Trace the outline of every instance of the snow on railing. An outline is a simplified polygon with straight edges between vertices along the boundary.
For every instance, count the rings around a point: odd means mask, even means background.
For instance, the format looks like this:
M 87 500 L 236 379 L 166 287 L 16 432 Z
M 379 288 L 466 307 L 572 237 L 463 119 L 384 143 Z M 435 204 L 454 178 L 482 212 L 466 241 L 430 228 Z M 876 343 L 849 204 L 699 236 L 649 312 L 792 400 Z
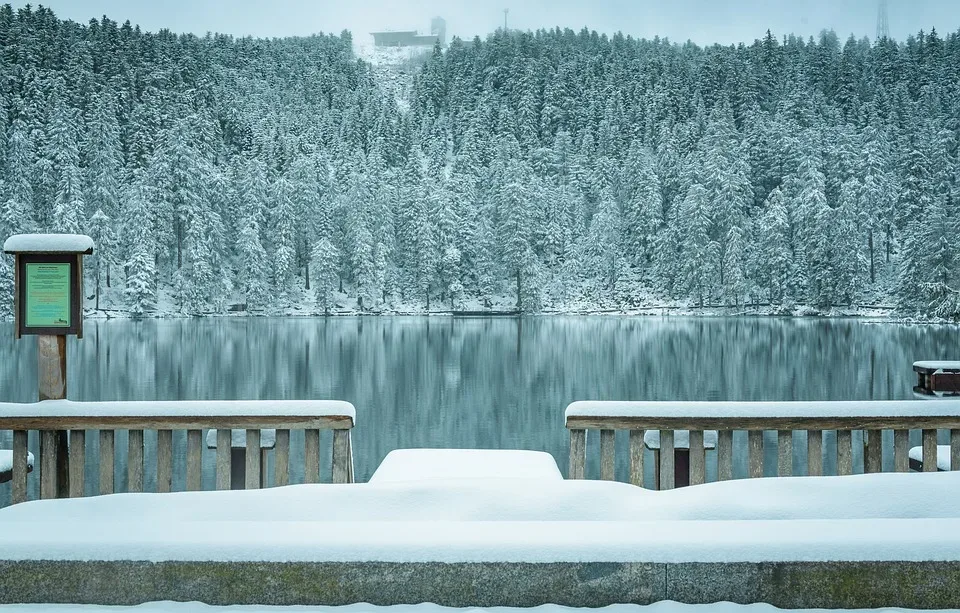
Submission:
M 187 490 L 200 490 L 202 483 L 203 429 L 216 430 L 216 489 L 231 488 L 231 474 L 236 472 L 231 460 L 232 429 L 245 430 L 244 477 L 242 483 L 247 490 L 266 486 L 266 453 L 260 446 L 261 430 L 277 430 L 273 455 L 273 485 L 287 485 L 290 481 L 291 431 L 303 431 L 304 482 L 312 483 L 320 480 L 320 430 L 332 430 L 331 480 L 335 483 L 353 483 L 353 466 L 351 433 L 357 412 L 351 403 L 339 401 L 293 400 L 267 401 L 157 401 L 135 402 L 77 402 L 65 400 L 53 400 L 34 403 L 0 403 L 0 431 L 13 430 L 11 503 L 27 501 L 28 435 L 30 431 L 39 431 L 39 492 L 41 498 L 52 498 L 69 493 L 69 497 L 82 497 L 85 491 L 86 430 L 99 430 L 99 494 L 115 492 L 115 431 L 127 431 L 127 491 L 139 492 L 144 490 L 144 431 L 156 430 L 156 490 L 168 493 L 172 488 L 174 467 L 185 463 L 185 486 Z M 186 430 L 185 460 L 174 458 L 173 433 Z M 57 433 L 69 430 L 69 458 L 57 458 Z
M 569 478 L 586 478 L 586 430 L 600 430 L 600 479 L 613 480 L 615 475 L 615 430 L 629 430 L 629 482 L 644 486 L 644 433 L 659 430 L 659 446 L 654 450 L 654 489 L 670 489 L 680 483 L 699 484 L 706 481 L 705 431 L 718 431 L 716 447 L 717 479 L 731 479 L 733 471 L 733 432 L 739 430 L 747 431 L 748 477 L 762 477 L 764 473 L 763 431 L 777 431 L 777 476 L 822 475 L 824 463 L 823 431 L 836 431 L 836 474 L 846 475 L 854 473 L 853 432 L 863 431 L 863 472 L 880 472 L 884 464 L 883 430 L 893 430 L 893 469 L 899 472 L 909 471 L 909 430 L 922 430 L 923 471 L 937 471 L 937 430 L 949 430 L 951 469 L 960 471 L 960 400 L 941 400 L 928 402 L 907 401 L 728 402 L 634 402 L 600 401 L 574 402 L 565 410 L 566 426 L 570 432 L 570 451 Z M 806 432 L 807 470 L 794 471 L 793 463 L 793 436 L 796 431 Z M 680 446 L 675 444 L 675 431 L 689 431 L 687 450 L 677 453 Z

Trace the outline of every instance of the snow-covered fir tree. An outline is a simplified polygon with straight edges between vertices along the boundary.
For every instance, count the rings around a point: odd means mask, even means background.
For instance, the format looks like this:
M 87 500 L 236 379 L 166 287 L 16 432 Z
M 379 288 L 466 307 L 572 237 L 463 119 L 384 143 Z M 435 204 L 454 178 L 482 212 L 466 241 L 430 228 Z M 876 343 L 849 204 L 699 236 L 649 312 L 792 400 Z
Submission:
M 86 268 L 101 300 L 144 315 L 161 308 L 197 314 L 223 310 L 229 302 L 272 312 L 315 297 L 318 311 L 361 305 L 366 309 L 457 309 L 494 302 L 524 310 L 679 300 L 691 305 L 807 305 L 824 310 L 858 304 L 894 304 L 907 316 L 960 317 L 957 228 L 960 202 L 960 34 L 920 33 L 900 42 L 767 35 L 745 45 L 707 47 L 559 29 L 534 32 L 498 31 L 470 46 L 456 39 L 415 67 L 403 100 L 377 82 L 373 67 L 354 56 L 349 34 L 277 39 L 157 35 L 107 18 L 86 25 L 59 21 L 47 7 L 0 8 L 0 36 L 15 53 L 4 58 L 0 151 L 0 229 L 5 232 L 86 230 L 97 235 L 97 261 Z

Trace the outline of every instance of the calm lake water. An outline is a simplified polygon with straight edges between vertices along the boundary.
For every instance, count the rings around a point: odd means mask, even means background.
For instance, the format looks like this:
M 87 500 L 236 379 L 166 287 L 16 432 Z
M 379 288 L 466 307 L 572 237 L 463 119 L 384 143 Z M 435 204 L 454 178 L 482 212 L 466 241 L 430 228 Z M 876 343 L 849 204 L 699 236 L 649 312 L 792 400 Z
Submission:
M 566 471 L 568 436 L 563 424 L 563 409 L 574 400 L 780 400 L 911 399 L 915 378 L 910 366 L 917 359 L 957 359 L 960 326 L 882 324 L 850 319 L 595 317 L 546 316 L 522 318 L 357 317 L 321 319 L 241 318 L 86 322 L 84 340 L 68 340 L 68 396 L 75 400 L 258 399 L 343 399 L 355 404 L 359 417 L 353 436 L 357 479 L 366 481 L 389 450 L 419 447 L 517 448 L 549 451 Z M 36 341 L 30 338 L 14 342 L 11 325 L 0 326 L 0 400 L 28 402 L 36 399 Z M 118 433 L 117 486 L 125 488 L 125 439 Z M 88 465 L 88 489 L 95 493 L 96 468 Z M 0 506 L 7 503 L 10 484 L 0 485 Z M 10 448 L 10 432 L 0 432 L 0 448 Z M 177 435 L 175 453 L 184 453 L 183 436 Z M 205 486 L 213 488 L 212 471 L 206 470 Z M 205 451 L 204 463 L 210 467 L 214 453 Z M 148 489 L 152 475 L 148 449 Z M 623 457 L 617 470 L 626 471 Z

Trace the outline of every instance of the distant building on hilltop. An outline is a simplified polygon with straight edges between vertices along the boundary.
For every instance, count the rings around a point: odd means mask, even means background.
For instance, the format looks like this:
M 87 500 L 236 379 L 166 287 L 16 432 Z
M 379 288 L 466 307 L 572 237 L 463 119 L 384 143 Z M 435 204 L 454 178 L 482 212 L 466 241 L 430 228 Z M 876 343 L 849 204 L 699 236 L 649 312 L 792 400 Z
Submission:
M 446 46 L 446 23 L 444 19 L 439 17 L 434 17 L 431 22 L 431 34 L 427 35 L 420 34 L 416 31 L 381 31 L 373 33 L 375 47 L 433 47 L 438 41 L 442 46 Z

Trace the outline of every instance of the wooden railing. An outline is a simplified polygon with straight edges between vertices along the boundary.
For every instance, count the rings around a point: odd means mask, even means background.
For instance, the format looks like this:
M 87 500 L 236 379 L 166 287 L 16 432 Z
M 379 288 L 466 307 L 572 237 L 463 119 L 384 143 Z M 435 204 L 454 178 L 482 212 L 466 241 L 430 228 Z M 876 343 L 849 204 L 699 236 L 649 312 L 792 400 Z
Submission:
M 660 433 L 659 473 L 661 490 L 674 488 L 674 431 L 689 430 L 689 482 L 692 486 L 706 481 L 706 455 L 703 442 L 705 431 L 717 430 L 716 463 L 718 481 L 733 478 L 734 431 L 747 431 L 748 477 L 764 476 L 763 431 L 777 431 L 777 476 L 822 475 L 824 454 L 823 431 L 836 430 L 836 474 L 845 475 L 854 473 L 852 432 L 864 431 L 863 472 L 881 472 L 883 465 L 882 431 L 893 430 L 893 469 L 900 472 L 909 471 L 909 430 L 922 430 L 923 471 L 937 471 L 938 430 L 949 430 L 951 470 L 960 470 L 960 400 L 935 401 L 793 402 L 574 402 L 565 410 L 566 426 L 570 432 L 570 451 L 569 478 L 584 479 L 586 470 L 586 431 L 600 430 L 600 479 L 613 480 L 615 476 L 615 430 L 629 430 L 629 483 L 644 487 L 644 433 L 655 429 Z M 806 432 L 807 468 L 793 466 L 793 434 L 796 430 Z
M 127 430 L 127 492 L 144 491 L 144 431 L 156 431 L 156 491 L 171 492 L 175 468 L 185 466 L 185 489 L 200 491 L 202 480 L 203 429 L 217 430 L 216 463 L 216 489 L 229 489 L 231 480 L 231 430 L 246 430 L 246 489 L 261 487 L 261 462 L 260 435 L 262 429 L 276 429 L 276 444 L 273 452 L 274 486 L 290 483 L 290 431 L 303 430 L 304 482 L 320 482 L 320 430 L 332 430 L 331 482 L 336 483 L 353 483 L 353 467 L 351 433 L 355 420 L 355 409 L 350 403 L 338 401 L 220 401 L 76 402 L 65 400 L 52 400 L 36 403 L 0 403 L 0 431 L 12 430 L 13 457 L 11 503 L 25 502 L 28 497 L 28 432 L 40 431 L 38 460 L 40 498 L 56 498 L 58 490 L 57 432 L 69 431 L 68 475 L 70 497 L 83 497 L 85 490 L 86 443 L 88 431 L 99 431 L 99 494 L 115 492 L 115 432 Z M 173 432 L 186 430 L 186 457 L 173 457 Z

